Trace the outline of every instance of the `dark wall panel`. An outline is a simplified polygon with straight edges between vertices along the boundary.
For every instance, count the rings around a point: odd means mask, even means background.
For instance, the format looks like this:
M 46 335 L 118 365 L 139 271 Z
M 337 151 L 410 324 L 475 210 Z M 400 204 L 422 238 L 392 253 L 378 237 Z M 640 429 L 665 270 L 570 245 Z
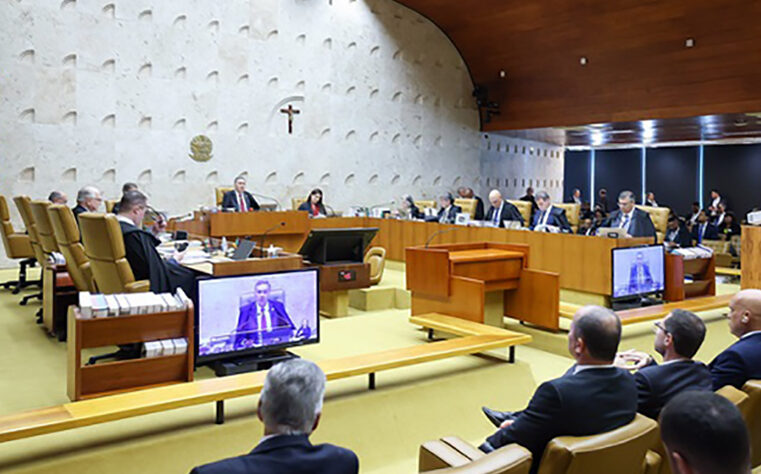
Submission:
M 704 147 L 704 204 L 706 208 L 710 203 L 709 193 L 712 188 L 717 188 L 728 201 L 729 207 L 737 214 L 738 220 L 744 219 L 746 213 L 753 208 L 761 205 L 761 145 L 718 145 Z
M 617 196 L 622 190 L 629 190 L 635 193 L 637 202 L 641 202 L 642 174 L 641 149 L 620 149 L 618 150 L 596 150 L 595 155 L 595 193 L 602 188 L 607 189 L 609 210 L 616 210 Z
M 590 151 L 565 151 L 564 174 L 564 188 L 565 196 L 562 197 L 564 201 L 570 198 L 571 194 L 576 187 L 582 191 L 582 198 L 585 202 L 590 200 Z
M 646 190 L 654 192 L 656 196 L 656 200 L 660 206 L 670 207 L 681 216 L 690 213 L 692 203 L 698 199 L 698 171 L 699 147 L 668 147 L 666 148 L 652 148 L 647 150 L 646 169 Z

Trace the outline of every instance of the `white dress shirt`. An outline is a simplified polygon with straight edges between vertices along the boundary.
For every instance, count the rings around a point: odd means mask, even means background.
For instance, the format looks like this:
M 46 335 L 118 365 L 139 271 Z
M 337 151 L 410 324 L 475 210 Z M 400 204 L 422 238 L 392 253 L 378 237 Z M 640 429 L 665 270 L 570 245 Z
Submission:
M 575 366 L 573 374 L 575 375 L 584 370 L 600 369 L 604 369 L 614 367 L 614 365 L 612 364 L 607 364 L 605 365 L 577 365 Z

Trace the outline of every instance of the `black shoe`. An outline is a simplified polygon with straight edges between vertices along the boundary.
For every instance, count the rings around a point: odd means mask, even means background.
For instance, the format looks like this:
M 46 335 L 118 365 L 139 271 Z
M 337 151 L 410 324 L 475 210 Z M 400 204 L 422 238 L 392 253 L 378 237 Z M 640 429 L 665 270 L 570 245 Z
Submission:
M 490 409 L 486 407 L 482 407 L 482 411 L 492 424 L 498 428 L 502 425 L 501 424 L 508 420 L 513 419 L 513 412 L 503 412 Z

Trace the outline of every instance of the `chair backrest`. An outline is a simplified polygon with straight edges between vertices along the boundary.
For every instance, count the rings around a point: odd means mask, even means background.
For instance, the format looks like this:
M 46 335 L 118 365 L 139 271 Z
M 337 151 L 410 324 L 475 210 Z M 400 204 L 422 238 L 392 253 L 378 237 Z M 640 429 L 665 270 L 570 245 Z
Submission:
M 662 242 L 664 237 L 668 230 L 668 218 L 670 213 L 670 209 L 666 207 L 656 207 L 640 205 L 636 205 L 635 207 L 649 214 L 655 228 L 658 240 L 658 242 Z
M 27 196 L 23 195 L 21 196 L 15 196 L 13 199 L 25 225 L 34 254 L 35 258 L 41 266 L 48 260 L 41 246 L 39 237 L 31 208 L 31 199 Z
M 370 263 L 370 281 L 371 285 L 375 285 L 380 282 L 385 268 L 386 250 L 382 247 L 371 247 L 365 255 L 364 259 L 364 263 Z
M 110 213 L 114 211 L 113 210 L 117 203 L 119 203 L 119 200 L 106 200 L 105 203 L 106 212 Z
M 135 281 L 134 275 L 126 258 L 126 253 L 122 233 L 116 216 L 112 214 L 91 213 L 87 212 L 79 215 L 79 223 L 86 256 L 89 260 L 93 278 L 97 282 L 98 290 L 103 293 L 122 293 L 129 292 L 127 286 Z
M 48 209 L 51 204 L 49 201 L 37 200 L 33 200 L 30 205 L 33 218 L 36 226 L 40 244 L 44 252 L 48 254 L 55 252 L 61 253 L 55 237 L 50 217 L 48 213 Z
M 743 390 L 749 397 L 746 408 L 744 413 L 747 426 L 750 434 L 752 458 L 752 465 L 757 466 L 761 465 L 761 380 L 750 380 L 743 386 Z
M 458 198 L 454 200 L 455 205 L 462 207 L 462 213 L 468 213 L 471 219 L 474 219 L 476 211 L 477 205 L 477 200 L 468 198 Z
M 10 219 L 10 213 L 5 196 L 0 195 L 0 233 L 2 237 L 3 244 L 7 258 L 27 258 L 31 256 L 31 249 L 28 236 L 16 232 Z
M 508 200 L 508 202 L 516 206 L 524 220 L 525 225 L 527 226 L 531 225 L 532 209 L 532 203 L 528 201 L 516 200 Z
M 712 249 L 716 253 L 728 253 L 729 247 L 729 242 L 725 241 L 717 240 L 712 240 L 704 239 L 700 244 Z
M 225 193 L 226 193 L 233 190 L 235 188 L 231 187 L 219 187 L 215 188 L 215 194 L 216 204 L 218 207 L 221 206 L 224 198 Z
M 294 210 L 298 210 L 299 206 L 306 201 L 303 197 L 297 197 L 295 198 L 291 198 L 291 209 Z
M 532 457 L 530 451 L 516 444 L 504 446 L 488 454 L 483 453 L 466 442 L 456 437 L 449 437 L 424 443 L 419 449 L 419 472 L 442 474 L 528 474 L 530 470 Z
M 437 202 L 434 200 L 416 200 L 415 203 L 416 207 L 422 211 L 424 209 L 429 208 L 436 209 L 437 207 Z
M 657 422 L 637 413 L 632 422 L 614 430 L 601 434 L 581 437 L 565 436 L 554 438 L 546 447 L 538 470 L 538 474 L 607 474 L 611 473 L 624 474 L 642 474 L 649 449 L 658 441 Z
M 71 209 L 65 205 L 53 204 L 48 208 L 48 212 L 58 246 L 66 261 L 67 269 L 78 291 L 84 291 L 97 292 L 92 276 L 89 260 L 85 254 L 84 247 L 80 241 L 80 232 L 75 218 Z
M 576 203 L 554 203 L 551 205 L 565 210 L 568 221 L 574 232 L 576 232 L 578 228 L 580 219 L 580 211 L 581 205 Z

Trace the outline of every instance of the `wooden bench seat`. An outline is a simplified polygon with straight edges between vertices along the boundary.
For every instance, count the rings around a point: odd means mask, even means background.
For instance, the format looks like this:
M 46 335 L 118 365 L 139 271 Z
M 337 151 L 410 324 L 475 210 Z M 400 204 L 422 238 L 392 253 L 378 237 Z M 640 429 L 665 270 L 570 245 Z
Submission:
M 262 390 L 266 371 L 257 372 L 171 385 L 76 402 L 0 417 L 0 442 L 15 440 L 148 414 L 213 402 L 217 402 L 217 424 L 224 421 L 224 400 L 257 394 Z M 469 355 L 530 342 L 530 336 L 486 326 L 480 329 L 474 326 L 484 326 L 463 320 L 462 333 L 465 337 L 360 355 L 316 362 L 325 372 L 328 381 L 361 375 L 369 375 L 369 385 L 372 390 L 375 386 L 375 373 L 381 371 L 464 355 Z
M 640 322 L 660 319 L 664 317 L 674 309 L 683 309 L 694 312 L 706 311 L 720 308 L 728 306 L 730 300 L 733 294 L 694 298 L 682 301 L 626 310 L 621 310 L 616 312 L 624 325 Z M 560 303 L 560 316 L 564 318 L 572 319 L 575 313 L 581 306 L 568 303 Z
M 716 267 L 714 272 L 718 275 L 733 276 L 740 277 L 741 275 L 741 269 L 736 268 L 722 267 Z

